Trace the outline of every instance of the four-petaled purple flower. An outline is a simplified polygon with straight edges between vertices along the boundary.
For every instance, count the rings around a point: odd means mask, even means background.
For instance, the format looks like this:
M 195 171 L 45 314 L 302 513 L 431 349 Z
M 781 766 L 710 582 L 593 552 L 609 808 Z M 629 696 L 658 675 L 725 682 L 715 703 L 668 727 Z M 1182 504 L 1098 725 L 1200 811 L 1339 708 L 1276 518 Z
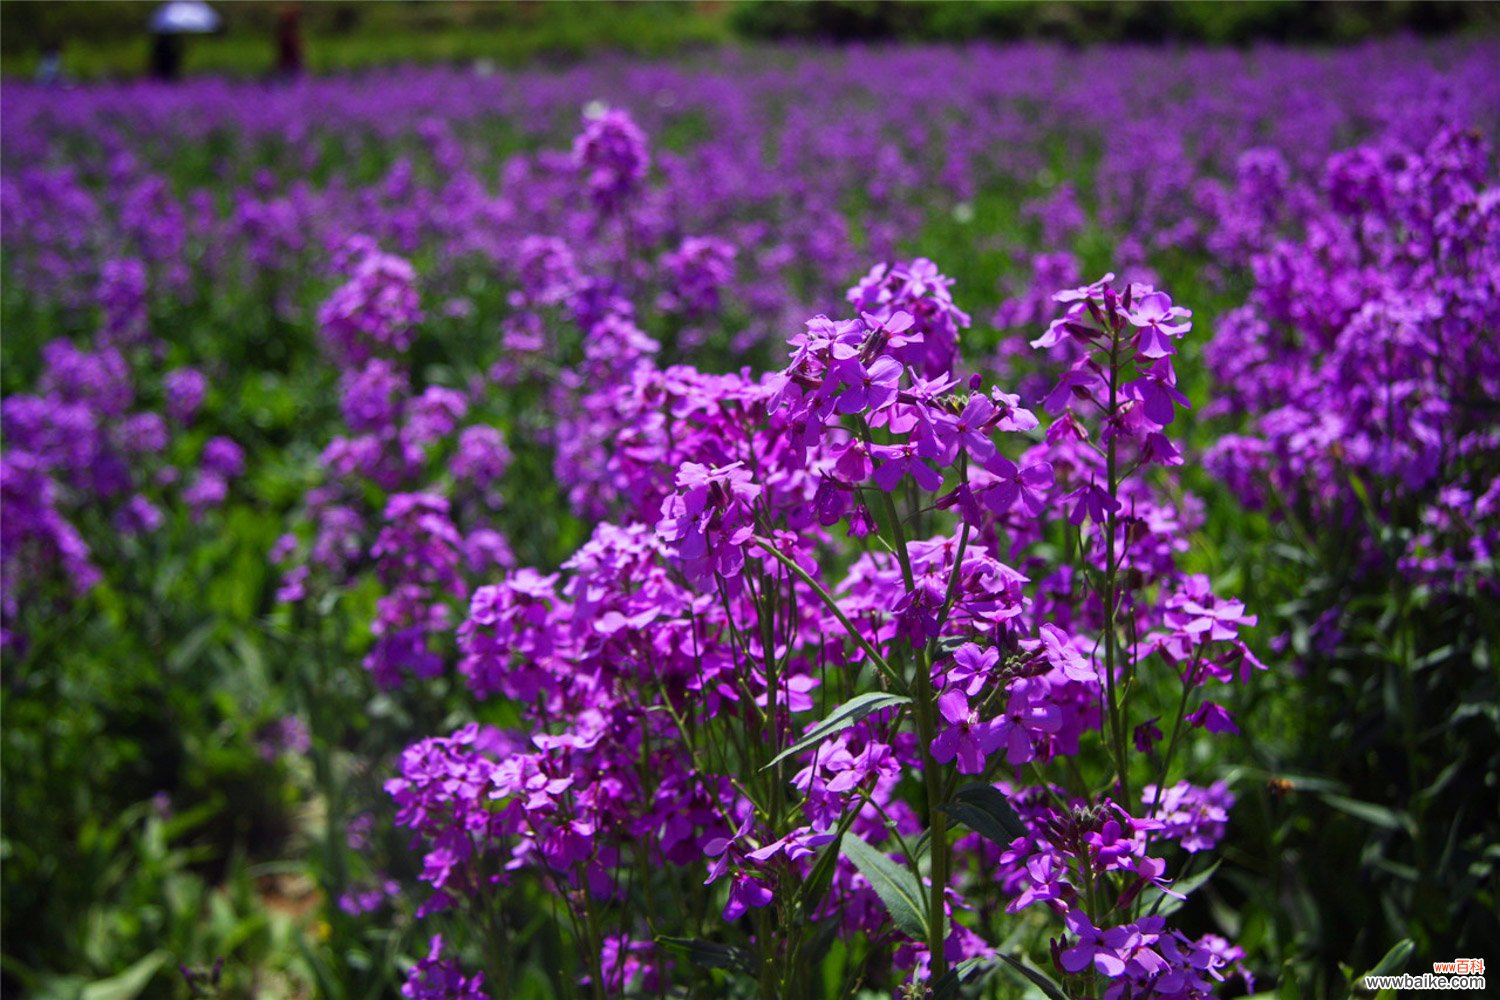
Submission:
M 967 696 L 960 690 L 951 690 L 938 697 L 938 708 L 950 726 L 935 737 L 931 745 L 931 753 L 934 760 L 945 764 L 957 760 L 957 771 L 962 774 L 978 774 L 984 771 L 986 757 L 997 750 L 1003 741 L 1004 735 L 996 722 L 981 720 L 976 712 L 971 710 Z

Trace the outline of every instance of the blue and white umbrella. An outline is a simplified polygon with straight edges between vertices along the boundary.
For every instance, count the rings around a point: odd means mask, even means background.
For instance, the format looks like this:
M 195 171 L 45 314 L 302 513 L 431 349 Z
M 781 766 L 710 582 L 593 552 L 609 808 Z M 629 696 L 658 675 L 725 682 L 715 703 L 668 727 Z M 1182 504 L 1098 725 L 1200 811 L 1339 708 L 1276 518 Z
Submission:
M 148 26 L 151 33 L 161 34 L 212 33 L 221 27 L 221 18 L 208 4 L 197 0 L 173 0 L 158 7 L 151 15 Z

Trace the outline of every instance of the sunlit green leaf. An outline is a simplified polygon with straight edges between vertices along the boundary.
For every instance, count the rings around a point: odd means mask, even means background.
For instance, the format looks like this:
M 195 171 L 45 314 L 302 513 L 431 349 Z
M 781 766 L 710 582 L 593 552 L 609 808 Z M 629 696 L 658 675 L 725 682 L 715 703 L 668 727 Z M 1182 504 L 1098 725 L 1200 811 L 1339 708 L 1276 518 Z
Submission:
M 927 915 L 923 900 L 923 887 L 912 872 L 870 845 L 855 833 L 845 833 L 842 843 L 842 851 L 868 881 L 887 909 L 898 929 L 917 940 L 925 940 L 927 933 Z

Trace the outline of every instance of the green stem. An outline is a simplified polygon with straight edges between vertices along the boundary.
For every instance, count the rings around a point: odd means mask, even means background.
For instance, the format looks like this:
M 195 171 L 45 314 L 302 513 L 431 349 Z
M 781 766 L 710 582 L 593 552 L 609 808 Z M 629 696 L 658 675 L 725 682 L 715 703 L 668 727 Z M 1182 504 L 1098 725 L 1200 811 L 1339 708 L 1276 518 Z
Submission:
M 859 632 L 824 588 L 791 559 L 779 551 L 771 541 L 756 536 L 752 541 L 779 561 L 790 572 L 812 590 L 841 623 L 849 636 L 866 654 L 897 691 L 902 693 L 906 692 L 906 684 L 887 662 Z
M 928 909 L 929 977 L 934 982 L 947 973 L 945 950 L 945 892 L 949 875 L 949 848 L 940 777 L 940 766 L 931 755 L 931 745 L 937 734 L 935 698 L 931 677 L 931 657 L 925 644 L 917 656 L 916 675 L 910 679 L 910 688 L 913 693 L 930 830 L 931 882 Z M 894 546 L 907 592 L 915 592 L 915 582 L 902 523 L 890 494 L 882 492 L 887 518 L 891 526 Z
M 1147 818 L 1154 818 L 1160 805 L 1166 783 L 1170 775 L 1170 769 L 1179 741 L 1193 682 L 1206 640 L 1200 642 L 1198 653 L 1188 671 L 1183 677 L 1182 684 L 1183 688 L 1171 734 L 1158 778 L 1157 785 L 1150 811 Z
M 1118 529 L 1117 509 L 1110 509 L 1106 516 L 1105 617 L 1105 680 L 1109 733 L 1117 774 L 1121 800 L 1128 802 L 1130 797 L 1127 761 L 1124 750 L 1123 726 L 1115 679 L 1115 672 L 1118 659 L 1116 621 L 1118 597 L 1115 549 Z M 1119 380 L 1118 367 L 1119 336 L 1117 331 L 1112 334 L 1110 354 L 1109 406 L 1104 430 L 1109 431 L 1108 421 L 1117 412 Z M 1118 462 L 1116 437 L 1111 433 L 1106 450 L 1108 495 L 1113 503 L 1118 504 Z

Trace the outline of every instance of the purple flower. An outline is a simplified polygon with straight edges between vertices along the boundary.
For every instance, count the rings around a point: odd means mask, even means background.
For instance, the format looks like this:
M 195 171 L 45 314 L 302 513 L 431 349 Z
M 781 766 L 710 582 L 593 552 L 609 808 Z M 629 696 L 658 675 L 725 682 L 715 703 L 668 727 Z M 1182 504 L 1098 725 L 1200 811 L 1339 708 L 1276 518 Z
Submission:
M 1106 523 L 1109 513 L 1118 512 L 1121 508 L 1120 501 L 1112 497 L 1095 483 L 1091 482 L 1080 486 L 1064 498 L 1073 502 L 1069 517 L 1070 523 L 1076 526 L 1081 524 L 1086 517 L 1098 524 Z
M 1175 407 L 1190 408 L 1190 401 L 1175 387 L 1175 374 L 1171 370 L 1169 362 L 1163 361 L 1145 373 L 1141 378 L 1126 383 L 1122 388 L 1124 397 L 1139 399 L 1146 418 L 1159 427 L 1165 427 L 1171 424 L 1175 418 Z
M 778 854 L 782 854 L 789 862 L 813 855 L 817 848 L 833 841 L 835 836 L 829 833 L 813 833 L 810 828 L 803 827 L 793 831 L 786 836 L 759 849 L 747 853 L 746 857 L 760 864 L 765 864 Z
M 882 460 L 874 475 L 875 482 L 884 492 L 892 492 L 905 476 L 910 475 L 921 488 L 933 493 L 942 487 L 943 477 L 924 462 L 918 454 L 918 445 L 911 441 L 898 445 L 875 445 L 872 450 L 874 456 Z
M 227 479 L 239 476 L 244 471 L 244 451 L 238 444 L 228 438 L 220 436 L 210 439 L 205 445 L 200 461 L 205 471 Z
M 893 358 L 885 356 L 877 359 L 867 369 L 855 359 L 848 360 L 838 369 L 840 378 L 849 386 L 837 398 L 835 409 L 840 414 L 880 411 L 895 401 L 903 371 L 902 365 Z
M 1170 610 L 1168 621 L 1189 635 L 1213 641 L 1227 641 L 1238 637 L 1238 626 L 1254 626 L 1258 620 L 1257 616 L 1244 614 L 1245 606 L 1242 601 L 1231 599 L 1213 606 L 1208 606 L 1200 602 L 1189 600 Z
M 1007 913 L 1016 913 L 1036 902 L 1052 903 L 1063 900 L 1071 887 L 1066 879 L 1070 871 L 1066 861 L 1050 851 L 1044 851 L 1027 857 L 1021 873 L 1023 881 L 1023 888 L 1006 907 Z M 1025 842 L 1019 839 L 1012 844 L 1012 851 Z
M 341 408 L 344 418 L 350 429 L 356 432 L 378 432 L 387 430 L 395 424 L 410 389 L 406 374 L 397 364 L 386 358 L 372 358 L 359 368 L 346 370 L 340 378 Z
M 944 446 L 946 453 L 951 454 L 962 448 L 977 462 L 984 463 L 997 456 L 988 428 L 995 418 L 995 408 L 987 397 L 977 394 L 970 397 L 963 410 L 958 415 L 942 414 L 934 421 L 935 433 Z
M 939 614 L 945 602 L 945 592 L 940 582 L 928 576 L 923 576 L 915 581 L 915 588 L 903 595 L 893 608 L 897 619 L 897 633 L 906 638 L 915 646 L 923 645 L 936 636 L 940 625 Z
M 744 546 L 754 534 L 752 505 L 760 495 L 762 489 L 752 482 L 752 474 L 738 462 L 722 467 L 715 467 L 689 462 L 682 465 L 676 476 L 678 491 L 663 501 L 657 532 L 663 540 L 677 543 L 687 576 L 697 581 L 709 580 L 715 573 L 726 578 L 738 576 L 744 562 Z
M 406 408 L 403 438 L 416 446 L 426 445 L 450 434 L 467 413 L 468 403 L 463 394 L 455 390 L 439 386 L 430 386 L 419 396 L 410 402 Z
M 758 876 L 742 870 L 735 873 L 732 878 L 730 893 L 722 914 L 724 921 L 733 921 L 738 919 L 750 908 L 761 908 L 770 904 L 774 898 L 773 890 Z
M 1138 751 L 1144 754 L 1151 752 L 1152 747 L 1164 738 L 1164 734 L 1157 725 L 1158 718 L 1154 717 L 1134 727 L 1133 733 L 1133 744 Z
M 877 530 L 877 525 L 871 512 L 865 504 L 860 503 L 855 505 L 849 519 L 848 532 L 850 537 L 857 538 L 864 538 Z
M 1034 740 L 1041 740 L 1060 731 L 1063 723 L 1062 713 L 1052 698 L 1051 690 L 1045 683 L 1029 678 L 1021 678 L 1011 683 L 1004 713 L 996 722 L 997 732 L 1007 747 L 1007 762 L 1013 767 L 1018 767 L 1036 758 Z
M 174 422 L 186 424 L 191 422 L 201 406 L 206 392 L 207 382 L 204 376 L 198 370 L 191 368 L 180 368 L 167 373 L 163 380 L 167 413 Z
M 348 281 L 337 289 L 319 309 L 318 318 L 325 346 L 336 361 L 347 367 L 362 364 L 377 353 L 404 354 L 414 338 L 414 327 L 421 317 L 420 303 L 415 285 L 415 272 L 406 260 L 380 252 L 371 242 L 360 240 L 349 254 Z
M 711 237 L 690 237 L 685 237 L 678 249 L 665 255 L 662 262 L 668 277 L 668 290 L 663 294 L 661 302 L 663 308 L 696 317 L 716 312 L 720 307 L 720 291 L 733 281 L 736 249 L 725 241 Z
M 585 117 L 585 130 L 576 138 L 573 148 L 573 161 L 583 175 L 590 197 L 602 212 L 613 212 L 633 193 L 644 178 L 649 164 L 649 158 L 645 136 L 627 112 L 617 109 L 605 109 Z
M 1159 791 L 1155 785 L 1146 785 L 1142 791 L 1142 802 L 1149 807 L 1155 806 L 1154 814 L 1161 822 L 1160 836 L 1177 841 L 1186 852 L 1193 853 L 1213 849 L 1223 837 L 1228 820 L 1228 813 L 1237 800 L 1225 781 L 1218 781 L 1207 787 L 1199 787 L 1184 781 Z
M 1098 683 L 1098 671 L 1077 649 L 1071 638 L 1063 631 L 1051 623 L 1043 623 L 1040 628 L 1038 639 L 1021 641 L 1022 648 L 1037 650 L 1048 664 L 1070 680 L 1088 683 Z
M 976 712 L 970 710 L 968 699 L 962 691 L 951 690 L 938 697 L 938 708 L 949 726 L 932 741 L 931 750 L 933 759 L 944 764 L 957 760 L 957 771 L 962 774 L 979 774 L 985 770 L 985 759 L 1002 745 L 1004 735 L 994 721 L 981 721 Z
M 470 482 L 479 490 L 487 490 L 503 475 L 511 463 L 512 455 L 499 428 L 484 425 L 475 425 L 466 428 L 460 433 L 456 452 L 449 466 L 455 477 Z
M 952 665 L 948 669 L 946 677 L 948 683 L 969 697 L 975 697 L 991 681 L 993 673 L 999 662 L 999 651 L 993 648 L 983 648 L 973 643 L 966 643 L 954 652 Z
M 1018 505 L 1022 514 L 1028 517 L 1038 517 L 1045 508 L 1045 501 L 1054 481 L 1054 470 L 1050 463 L 1042 462 L 1021 469 L 1008 459 L 996 452 L 984 465 L 985 470 L 995 477 L 995 482 L 983 490 L 981 495 L 987 507 L 997 515 L 1005 513 Z
M 1174 353 L 1170 340 L 1184 335 L 1191 327 L 1191 323 L 1186 321 L 1192 314 L 1190 310 L 1174 306 L 1166 293 L 1152 290 L 1137 296 L 1127 314 L 1130 323 L 1138 329 L 1133 340 L 1141 356 L 1152 359 L 1167 357 Z
M 121 429 L 121 447 L 134 454 L 158 454 L 166 448 L 169 440 L 169 434 L 165 423 L 159 414 L 152 412 L 132 414 L 124 423 Z
M 1233 721 L 1227 710 L 1212 701 L 1205 701 L 1199 708 L 1186 717 L 1186 721 L 1195 728 L 1203 728 L 1212 733 L 1221 734 L 1225 733 L 1238 734 L 1240 731 Z
M 483 990 L 484 976 L 482 972 L 466 977 L 456 961 L 442 957 L 444 942 L 441 935 L 433 935 L 427 956 L 411 967 L 401 988 L 401 995 L 408 1000 L 488 1000 L 488 994 Z
M 825 478 L 820 482 L 812 504 L 817 512 L 818 523 L 826 527 L 838 523 L 850 509 L 849 492 L 831 479 Z
M 192 484 L 183 494 L 183 500 L 187 505 L 195 520 L 199 518 L 207 511 L 221 506 L 228 496 L 228 484 L 222 476 L 209 471 L 204 471 L 195 478 Z
M 1110 943 L 1111 939 L 1118 941 L 1119 935 L 1106 932 L 1095 927 L 1086 914 L 1080 908 L 1067 913 L 1066 922 L 1069 929 L 1077 939 L 1076 943 L 1062 952 L 1059 961 L 1062 968 L 1069 973 L 1078 974 L 1092 965 L 1103 975 L 1110 978 L 1117 978 L 1126 972 L 1126 962 L 1117 952 L 1117 948 Z

